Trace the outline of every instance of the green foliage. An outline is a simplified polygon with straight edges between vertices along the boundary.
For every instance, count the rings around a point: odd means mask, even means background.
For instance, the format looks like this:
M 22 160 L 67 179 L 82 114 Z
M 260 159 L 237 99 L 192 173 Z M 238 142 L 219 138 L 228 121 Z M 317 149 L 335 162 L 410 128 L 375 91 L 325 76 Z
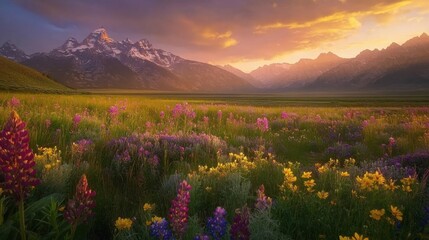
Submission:
M 424 217 L 423 205 L 428 203 L 423 191 L 415 187 L 410 194 L 398 189 L 392 193 L 379 191 L 365 192 L 356 189 L 356 177 L 364 174 L 370 164 L 379 158 L 388 159 L 402 154 L 429 150 L 428 110 L 424 107 L 407 108 L 411 106 L 427 105 L 427 97 L 413 97 L 407 104 L 391 97 L 386 103 L 370 98 L 368 103 L 357 97 L 338 99 L 309 97 L 305 99 L 286 98 L 282 96 L 238 96 L 150 95 L 86 95 L 14 94 L 2 92 L 0 96 L 0 124 L 4 123 L 12 108 L 19 112 L 28 125 L 31 147 L 37 154 L 37 175 L 42 181 L 27 202 L 26 219 L 28 235 L 35 239 L 63 239 L 70 230 L 59 210 L 74 193 L 76 184 L 83 172 L 87 175 L 91 186 L 97 193 L 94 219 L 78 227 L 76 239 L 111 239 L 113 235 L 118 239 L 149 239 L 147 223 L 154 215 L 166 217 L 180 181 L 186 178 L 191 186 L 190 219 L 185 239 L 191 239 L 198 233 L 202 233 L 207 218 L 218 205 L 227 209 L 230 224 L 235 209 L 245 206 L 255 207 L 256 189 L 263 184 L 267 196 L 273 199 L 273 206 L 270 211 L 258 211 L 252 208 L 251 221 L 252 239 L 285 239 L 289 236 L 295 239 L 338 239 L 338 235 L 351 236 L 356 232 L 374 238 L 406 239 L 409 235 L 414 237 L 426 227 L 419 224 Z M 118 167 L 116 153 L 122 153 L 111 147 L 112 140 L 131 136 L 142 133 L 155 140 L 162 135 L 177 136 L 180 141 L 168 144 L 158 143 L 159 165 L 148 163 L 149 158 L 138 158 L 138 149 L 129 145 L 134 154 L 130 165 Z M 0 205 L 0 235 L 12 239 L 18 238 L 17 206 L 2 194 Z M 337 149 L 346 144 L 350 145 L 352 158 L 363 165 L 347 166 L 341 163 L 323 174 L 314 167 L 315 163 L 329 163 L 328 148 Z M 404 214 L 400 228 L 394 228 L 385 219 L 377 221 L 369 217 L 369 210 L 384 209 L 389 217 L 390 205 L 397 206 Z M 283 169 L 291 167 L 297 178 L 298 193 L 283 192 L 280 187 L 284 180 Z M 171 116 L 174 106 L 186 100 L 195 113 L 194 119 L 181 116 L 177 121 Z M 118 233 L 113 224 L 119 216 L 133 218 L 133 228 L 127 232 Z M 91 150 L 77 155 L 73 144 L 82 139 L 90 139 L 93 143 Z M 311 172 L 316 184 L 312 193 L 308 192 L 301 177 L 302 171 Z M 269 131 L 261 132 L 256 126 L 256 119 L 263 116 L 269 118 Z M 109 115 L 109 108 L 123 103 L 127 106 L 116 116 Z M 142 209 L 143 203 L 156 203 L 156 209 L 149 214 Z M 203 144 L 191 136 L 210 134 L 209 140 Z M 318 190 L 330 193 L 326 200 L 317 197 Z M 11 106 L 10 99 L 14 96 L 20 100 L 19 106 Z M 83 119 L 74 127 L 73 118 L 77 113 Z M 397 143 L 389 148 L 382 146 L 388 143 L 391 136 Z M 349 171 L 350 177 L 341 177 L 337 171 Z M 286 119 L 280 118 L 283 111 L 290 114 Z M 222 119 L 218 120 L 218 110 L 223 112 Z M 184 147 L 185 155 L 175 150 Z M 356 190 L 359 197 L 352 196 L 352 190 Z M 204 123 L 204 116 L 208 116 L 209 124 Z M 41 145 L 47 149 L 36 152 Z M 159 115 L 162 110 L 165 114 L 164 119 Z M 387 170 L 393 174 L 391 165 Z M 145 145 L 145 151 L 152 148 Z
M 281 240 L 285 240 L 290 239 L 280 231 L 280 227 L 278 221 L 274 220 L 269 209 L 261 211 L 257 210 L 251 215 L 249 227 L 250 231 L 250 239 L 255 240 L 266 239 Z
M 57 93 L 72 93 L 73 90 L 62 85 L 58 83 L 39 72 L 35 70 L 25 66 L 18 63 L 13 62 L 3 57 L 0 57 L 0 90 L 18 91 L 27 92 Z

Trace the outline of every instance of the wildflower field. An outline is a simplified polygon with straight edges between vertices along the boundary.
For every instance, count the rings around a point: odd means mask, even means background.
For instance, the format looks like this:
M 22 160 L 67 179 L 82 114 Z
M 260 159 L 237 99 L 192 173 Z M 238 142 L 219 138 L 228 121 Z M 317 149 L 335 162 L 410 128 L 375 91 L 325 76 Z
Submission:
M 393 97 L 365 99 L 313 98 L 309 100 L 277 97 L 244 96 L 130 95 L 64 95 L 0 93 L 0 239 L 252 239 L 429 239 L 429 199 L 427 182 L 429 175 L 429 100 L 425 98 L 410 99 Z

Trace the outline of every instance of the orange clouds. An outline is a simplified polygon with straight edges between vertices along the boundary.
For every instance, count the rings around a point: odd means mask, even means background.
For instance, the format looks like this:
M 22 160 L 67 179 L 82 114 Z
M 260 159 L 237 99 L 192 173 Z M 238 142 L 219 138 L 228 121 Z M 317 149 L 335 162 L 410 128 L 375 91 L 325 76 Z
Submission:
M 185 1 L 135 0 L 118 1 L 112 0 L 76 0 L 72 1 L 62 0 L 46 0 L 42 1 L 18 0 L 19 5 L 57 25 L 68 24 L 89 29 L 103 25 L 116 34 L 115 39 L 129 37 L 148 38 L 156 47 L 160 47 L 187 58 L 216 63 L 260 61 L 280 58 L 303 51 L 323 51 L 327 49 L 336 52 L 335 46 L 351 46 L 356 44 L 354 36 L 368 36 L 367 31 L 376 31 L 372 35 L 374 41 L 380 41 L 374 38 L 386 38 L 392 35 L 396 25 L 401 26 L 410 19 L 416 25 L 411 27 L 416 36 L 427 29 L 420 26 L 425 22 L 429 25 L 429 17 L 422 13 L 429 12 L 429 1 L 425 0 L 276 0 L 270 1 L 248 0 L 212 1 L 189 0 Z M 401 27 L 397 27 L 399 35 L 402 31 L 410 31 Z M 402 16 L 405 20 L 399 21 Z
M 219 46 L 220 44 L 223 48 L 227 48 L 235 45 L 238 43 L 236 39 L 232 38 L 232 33 L 231 31 L 227 31 L 223 33 L 219 33 L 209 30 L 206 29 L 202 34 L 203 38 L 207 39 L 208 40 L 215 41 Z

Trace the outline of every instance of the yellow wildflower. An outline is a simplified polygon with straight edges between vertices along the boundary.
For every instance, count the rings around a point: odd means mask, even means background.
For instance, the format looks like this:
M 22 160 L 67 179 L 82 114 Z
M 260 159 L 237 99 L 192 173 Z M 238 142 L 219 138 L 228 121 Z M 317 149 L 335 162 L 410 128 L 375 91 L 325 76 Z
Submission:
M 154 207 L 154 204 L 145 203 L 143 207 L 143 208 L 145 212 L 150 211 L 152 211 Z
M 370 211 L 370 217 L 378 221 L 378 220 L 382 219 L 381 218 L 385 213 L 385 209 L 379 209 L 381 210 L 375 209 L 374 209 Z
M 317 196 L 321 199 L 326 199 L 329 195 L 329 193 L 324 191 L 319 191 L 318 193 L 317 191 Z
M 296 185 L 291 184 L 289 187 L 290 190 L 295 193 L 296 192 L 298 191 L 298 186 Z
M 353 240 L 368 240 L 370 239 L 366 237 L 366 239 L 363 235 L 359 235 L 359 234 L 355 232 L 354 236 L 350 239 Z
M 358 176 L 357 175 L 356 180 L 358 184 L 360 189 L 363 190 L 371 190 L 373 185 L 373 181 L 365 174 L 362 178 Z
M 376 184 L 383 185 L 385 181 L 385 179 L 383 175 L 378 171 L 376 171 L 376 172 L 371 175 L 371 176 L 373 180 Z
M 339 236 L 339 240 L 351 240 L 351 238 L 346 236 Z
M 415 178 L 411 176 L 406 177 L 408 178 L 404 178 L 400 180 L 403 185 L 410 185 L 414 183 L 415 182 Z
M 392 191 L 394 191 L 398 188 L 400 187 L 395 185 L 395 181 L 391 179 L 389 179 L 389 181 L 384 184 L 384 189 Z
M 311 188 L 315 186 L 316 184 L 314 180 L 315 179 L 312 179 L 304 181 L 304 186 L 308 188 Z
M 386 220 L 387 220 L 389 224 L 394 225 L 395 224 L 395 220 L 391 219 L 393 218 L 387 217 Z
M 51 168 L 53 166 L 50 164 L 45 164 L 44 167 L 48 172 Z
M 344 162 L 344 166 L 346 166 L 344 167 L 351 166 L 355 165 L 356 161 L 356 160 L 352 158 L 348 158 L 350 159 L 346 159 Z
M 115 222 L 115 226 L 119 231 L 124 230 L 130 230 L 133 222 L 132 221 L 132 220 L 128 218 L 124 218 L 118 217 L 118 218 Z
M 148 226 L 155 222 L 161 222 L 163 218 L 157 216 L 153 216 L 151 220 L 146 221 L 146 225 Z
M 346 171 L 342 172 L 340 174 L 341 177 L 348 177 L 351 175 Z
M 307 179 L 311 178 L 312 172 L 303 172 L 302 176 L 300 177 L 306 179 Z
M 412 190 L 410 186 L 408 185 L 403 185 L 402 188 L 403 191 L 406 192 L 412 192 Z
M 59 208 L 58 209 L 59 212 L 63 212 L 65 208 L 65 206 L 63 206 Z
M 403 213 L 396 207 L 392 205 L 391 204 L 390 209 L 392 214 L 398 221 L 402 221 L 403 219 Z
M 321 173 L 323 173 L 327 171 L 328 169 L 324 166 L 322 166 L 318 168 L 318 172 Z

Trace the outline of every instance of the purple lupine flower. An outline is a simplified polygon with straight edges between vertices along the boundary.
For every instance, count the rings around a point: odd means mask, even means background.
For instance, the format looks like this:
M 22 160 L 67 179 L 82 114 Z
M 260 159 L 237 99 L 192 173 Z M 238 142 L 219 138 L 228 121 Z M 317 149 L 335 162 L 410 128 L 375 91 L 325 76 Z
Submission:
M 429 206 L 425 206 L 423 210 L 423 217 L 421 222 L 421 226 L 424 227 L 428 225 L 429 223 Z
M 281 114 L 281 118 L 284 119 L 285 119 L 289 118 L 289 114 L 286 112 L 282 112 Z
M 9 102 L 9 106 L 12 108 L 16 108 L 20 106 L 20 100 L 18 98 L 14 97 L 12 97 Z
M 222 110 L 218 110 L 217 115 L 219 123 L 222 119 Z
M 131 161 L 131 157 L 128 150 L 126 150 L 121 153 L 117 153 L 115 157 L 116 160 L 122 163 L 127 163 Z
M 118 106 L 119 106 L 119 110 L 121 111 L 125 111 L 127 108 L 127 100 L 122 100 L 124 101 L 119 101 Z
M 188 184 L 186 180 L 183 180 L 180 184 L 177 196 L 172 202 L 172 205 L 169 212 L 169 219 L 171 223 L 172 228 L 178 238 L 180 238 L 184 234 L 186 230 L 189 217 L 188 212 L 189 211 L 190 195 L 191 185 Z
M 29 145 L 29 135 L 27 130 L 25 129 L 26 125 L 15 111 L 13 111 L 0 134 L 0 167 L 4 180 L 0 185 L 4 192 L 14 197 L 18 201 L 24 200 L 28 195 L 32 188 L 38 185 L 41 181 L 36 176 L 36 170 L 32 168 L 35 166 L 34 155 Z
M 208 235 L 200 234 L 196 236 L 195 235 L 194 240 L 210 240 L 210 237 Z
M 154 156 L 148 159 L 148 163 L 153 167 L 157 167 L 159 164 L 159 157 L 156 155 L 154 155 Z
M 155 128 L 155 124 L 151 123 L 153 122 L 147 121 L 145 124 L 146 129 L 149 130 L 153 128 L 154 126 Z
M 392 146 L 396 145 L 396 141 L 392 136 L 391 138 L 390 136 L 388 145 L 394 147 Z
M 179 117 L 183 112 L 183 108 L 182 104 L 176 104 L 172 111 L 172 116 L 175 118 Z
M 45 126 L 47 129 L 50 128 L 51 124 L 52 124 L 50 119 L 46 119 L 45 122 Z
M 81 121 L 81 117 L 82 118 L 80 114 L 75 114 L 75 116 L 73 118 L 73 124 L 74 128 L 78 128 L 77 127 Z
M 257 209 L 262 210 L 268 209 L 271 208 L 272 204 L 272 200 L 271 198 L 266 196 L 265 193 L 265 189 L 263 184 L 262 184 L 257 191 L 257 200 L 255 206 Z
M 69 200 L 64 211 L 64 218 L 75 228 L 79 224 L 87 221 L 89 217 L 93 216 L 93 210 L 95 207 L 95 200 L 96 192 L 89 188 L 87 179 L 85 173 L 80 179 L 76 187 L 76 192 L 73 198 Z
M 110 107 L 108 111 L 110 116 L 110 118 L 114 119 L 115 118 L 119 115 L 119 108 L 115 105 L 114 105 Z
M 196 116 L 196 112 L 192 110 L 188 111 L 185 113 L 188 119 L 194 119 Z
M 73 142 L 72 145 L 72 153 L 75 154 L 81 155 L 91 150 L 92 146 L 93 146 L 93 142 L 91 140 L 87 139 L 82 139 L 75 142 Z
M 209 124 L 209 117 L 208 116 L 204 116 L 203 119 L 204 124 L 207 125 Z
M 144 153 L 145 155 L 146 150 L 141 146 L 140 146 L 137 153 L 139 158 L 142 158 L 143 156 Z
M 168 222 L 167 222 L 164 217 L 161 221 L 155 221 L 151 224 L 150 229 L 150 236 L 160 240 L 173 240 L 174 238 L 170 229 L 169 230 Z
M 250 232 L 249 228 L 250 216 L 250 210 L 246 206 L 241 209 L 241 211 L 237 209 L 234 217 L 232 225 L 231 224 L 230 235 L 232 240 L 246 240 L 250 239 Z
M 165 115 L 164 111 L 161 111 L 160 114 L 160 118 L 163 119 L 164 119 Z
M 226 215 L 226 211 L 225 209 L 221 207 L 217 207 L 213 214 L 214 215 L 213 217 L 209 217 L 207 222 L 206 229 L 208 233 L 212 238 L 216 240 L 220 240 L 226 233 L 227 227 L 227 222 L 225 217 Z
M 269 130 L 269 128 L 268 119 L 265 117 L 261 118 L 257 118 L 257 128 L 263 132 L 265 132 Z

